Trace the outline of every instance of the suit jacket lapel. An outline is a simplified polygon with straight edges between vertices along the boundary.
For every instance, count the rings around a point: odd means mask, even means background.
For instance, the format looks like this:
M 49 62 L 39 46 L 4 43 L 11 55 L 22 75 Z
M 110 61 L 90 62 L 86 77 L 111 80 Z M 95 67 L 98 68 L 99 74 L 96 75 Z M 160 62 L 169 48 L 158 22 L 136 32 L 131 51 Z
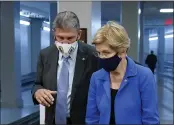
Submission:
M 103 75 L 101 75 L 101 79 L 105 81 L 103 81 L 103 86 L 106 94 L 109 100 L 111 99 L 110 96 L 111 95 L 110 92 L 111 92 L 110 89 L 111 88 L 110 85 L 111 84 L 110 81 L 110 74 L 104 70 L 103 71 Z
M 110 81 L 104 81 L 103 86 L 106 94 L 109 100 L 111 99 L 111 95 L 110 92 L 111 94 L 110 87 L 111 89 L 110 85 Z
M 81 43 L 79 41 L 78 45 L 78 48 L 76 60 L 74 75 L 72 87 L 71 96 L 71 104 L 72 104 L 76 91 L 76 90 L 78 86 L 81 82 L 80 81 L 83 75 L 85 68 L 86 61 L 88 56 L 86 53 L 85 49 Z
M 102 88 L 103 86 L 102 92 L 103 90 L 104 94 L 105 92 L 107 97 L 110 101 L 111 97 L 111 91 L 110 90 L 111 88 L 110 85 L 111 87 L 110 83 L 111 85 L 110 80 L 110 73 L 105 71 L 106 70 L 102 69 L 100 71 L 100 76 L 97 77 L 99 83 L 101 83 Z
M 57 48 L 54 44 L 54 47 L 52 53 L 50 54 L 52 62 L 51 60 L 51 75 L 50 73 L 51 82 L 53 86 L 52 89 L 53 87 L 54 91 L 57 91 L 57 71 L 58 65 L 59 53 Z

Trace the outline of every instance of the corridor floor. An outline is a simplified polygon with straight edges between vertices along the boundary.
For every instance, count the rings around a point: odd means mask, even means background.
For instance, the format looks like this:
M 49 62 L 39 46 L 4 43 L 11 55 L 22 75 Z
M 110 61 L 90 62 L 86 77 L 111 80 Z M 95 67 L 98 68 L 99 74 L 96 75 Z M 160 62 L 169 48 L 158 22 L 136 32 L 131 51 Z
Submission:
M 163 77 L 156 77 L 156 79 L 158 87 L 158 97 L 159 105 L 160 123 L 163 124 L 173 124 L 173 81 L 171 78 Z M 30 87 L 26 89 L 22 92 L 22 96 L 24 104 L 24 108 L 20 109 L 1 109 L 1 124 L 6 124 L 18 119 L 19 119 L 25 116 L 30 113 L 35 112 L 39 110 L 39 107 L 34 105 L 32 101 Z

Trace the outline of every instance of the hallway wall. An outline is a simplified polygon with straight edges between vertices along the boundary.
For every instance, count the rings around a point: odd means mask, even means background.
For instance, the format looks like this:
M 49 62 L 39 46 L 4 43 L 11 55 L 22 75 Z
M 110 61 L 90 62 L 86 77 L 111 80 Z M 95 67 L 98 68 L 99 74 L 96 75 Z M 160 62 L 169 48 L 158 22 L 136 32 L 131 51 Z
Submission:
M 21 74 L 24 75 L 31 73 L 31 48 L 30 33 L 30 27 L 25 25 L 20 25 L 21 41 Z
M 22 77 L 24 75 L 26 75 L 32 72 L 31 69 L 31 60 L 32 62 L 31 53 L 31 39 L 30 35 L 31 37 L 30 25 L 28 26 L 22 24 L 21 23 L 20 27 L 19 31 L 20 29 L 21 41 L 21 73 Z M 43 49 L 49 46 L 50 44 L 50 35 L 49 31 L 42 30 L 41 33 L 41 49 Z

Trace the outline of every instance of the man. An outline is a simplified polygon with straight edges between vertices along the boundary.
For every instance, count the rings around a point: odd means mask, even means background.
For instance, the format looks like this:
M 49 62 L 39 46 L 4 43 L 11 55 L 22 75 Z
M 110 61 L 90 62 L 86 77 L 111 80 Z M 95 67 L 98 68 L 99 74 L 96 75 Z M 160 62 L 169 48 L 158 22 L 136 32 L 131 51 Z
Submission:
M 96 71 L 98 66 L 96 57 L 94 55 L 95 49 L 91 46 L 81 42 L 77 42 L 81 34 L 79 20 L 75 13 L 68 11 L 64 12 L 60 12 L 56 17 L 53 23 L 53 29 L 55 41 L 55 44 L 48 47 L 48 48 L 41 50 L 40 55 L 38 60 L 37 75 L 36 81 L 34 85 L 32 90 L 32 94 L 33 100 L 35 104 L 41 104 L 46 107 L 45 120 L 46 124 L 85 124 L 86 107 L 87 101 L 88 91 L 90 80 L 92 73 Z
M 154 75 L 155 66 L 156 68 L 157 58 L 155 54 L 154 56 L 154 51 L 151 51 L 151 54 L 148 55 L 145 62 L 151 70 L 153 73 Z

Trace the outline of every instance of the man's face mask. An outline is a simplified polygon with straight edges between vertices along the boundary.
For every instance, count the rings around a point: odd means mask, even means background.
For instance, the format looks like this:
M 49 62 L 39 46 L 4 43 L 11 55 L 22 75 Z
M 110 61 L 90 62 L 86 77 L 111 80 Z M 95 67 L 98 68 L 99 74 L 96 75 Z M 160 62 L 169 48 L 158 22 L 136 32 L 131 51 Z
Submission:
M 63 43 L 56 41 L 55 40 L 55 44 L 60 52 L 65 56 L 69 56 L 76 48 L 78 43 L 77 42 L 77 41 L 74 42 L 69 44 L 67 43 Z

